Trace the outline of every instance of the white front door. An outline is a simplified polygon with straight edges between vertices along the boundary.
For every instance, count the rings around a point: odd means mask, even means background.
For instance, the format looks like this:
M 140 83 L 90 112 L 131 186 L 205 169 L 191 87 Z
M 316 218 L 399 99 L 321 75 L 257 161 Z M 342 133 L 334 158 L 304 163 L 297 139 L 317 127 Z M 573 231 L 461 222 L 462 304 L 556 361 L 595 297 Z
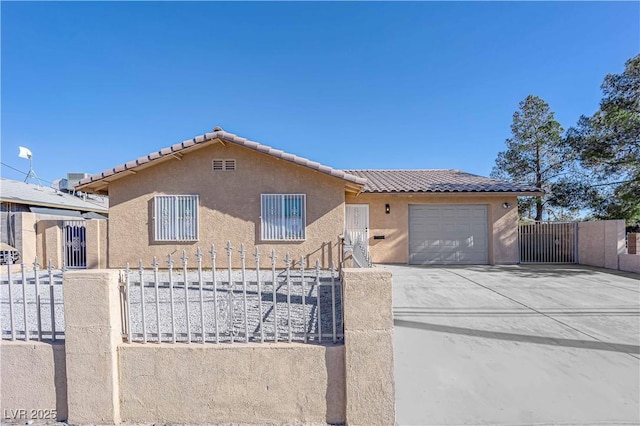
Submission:
M 353 244 L 359 240 L 362 241 L 364 247 L 368 250 L 369 232 L 369 204 L 346 204 L 345 219 L 345 232 L 352 244 Z

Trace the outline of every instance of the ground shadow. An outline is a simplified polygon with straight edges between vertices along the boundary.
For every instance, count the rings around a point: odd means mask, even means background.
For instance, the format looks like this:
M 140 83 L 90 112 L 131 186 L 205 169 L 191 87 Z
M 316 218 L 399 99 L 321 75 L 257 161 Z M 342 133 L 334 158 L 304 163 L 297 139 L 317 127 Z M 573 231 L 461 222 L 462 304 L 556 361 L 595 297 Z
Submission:
M 494 331 L 452 326 L 395 319 L 394 326 L 401 327 L 419 329 L 438 332 L 463 335 L 502 340 L 557 346 L 571 347 L 583 349 L 590 349 L 636 354 L 640 355 L 640 346 L 624 344 L 595 341 L 536 336 Z

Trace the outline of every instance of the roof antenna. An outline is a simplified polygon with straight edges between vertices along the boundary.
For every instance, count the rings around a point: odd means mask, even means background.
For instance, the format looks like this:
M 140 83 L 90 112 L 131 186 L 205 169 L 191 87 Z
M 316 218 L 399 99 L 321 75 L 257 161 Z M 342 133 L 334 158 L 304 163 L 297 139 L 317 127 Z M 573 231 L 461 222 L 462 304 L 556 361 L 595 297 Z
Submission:
M 32 157 L 33 157 L 32 151 L 25 147 L 19 146 L 19 158 L 29 159 L 29 171 L 24 181 L 26 183 L 28 183 L 29 179 L 35 179 L 41 188 L 42 184 L 39 178 L 35 172 L 33 168 L 33 161 Z

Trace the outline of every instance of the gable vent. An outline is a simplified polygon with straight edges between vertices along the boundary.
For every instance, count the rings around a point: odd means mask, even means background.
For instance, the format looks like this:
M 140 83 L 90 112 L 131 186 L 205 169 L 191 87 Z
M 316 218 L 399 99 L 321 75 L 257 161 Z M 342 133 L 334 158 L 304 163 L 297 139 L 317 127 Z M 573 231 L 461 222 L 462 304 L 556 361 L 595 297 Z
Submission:
M 236 169 L 236 160 L 232 159 L 214 159 L 212 165 L 213 163 L 213 171 L 232 171 Z

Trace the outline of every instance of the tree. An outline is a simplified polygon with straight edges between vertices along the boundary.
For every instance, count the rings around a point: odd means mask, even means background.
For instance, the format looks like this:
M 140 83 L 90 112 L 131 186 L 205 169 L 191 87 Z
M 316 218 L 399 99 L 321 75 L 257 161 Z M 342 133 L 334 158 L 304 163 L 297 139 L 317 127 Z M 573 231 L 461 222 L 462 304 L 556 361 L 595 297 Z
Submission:
M 601 87 L 603 94 L 599 109 L 590 117 L 582 116 L 575 127 L 568 130 L 565 141 L 566 146 L 576 152 L 581 167 L 591 174 L 586 180 L 591 186 L 591 190 L 581 195 L 580 199 L 584 207 L 591 208 L 596 217 L 607 219 L 626 219 L 629 225 L 640 223 L 640 54 L 626 62 L 624 71 L 620 74 L 607 74 Z
M 552 184 L 558 180 L 566 170 L 568 153 L 563 144 L 562 134 L 563 130 L 559 122 L 554 119 L 554 114 L 547 103 L 537 96 L 529 95 L 519 103 L 519 110 L 514 113 L 511 127 L 512 137 L 506 140 L 507 150 L 499 153 L 490 177 L 516 181 L 522 183 L 531 184 L 543 189 L 550 189 Z M 520 200 L 519 209 L 522 214 L 535 206 L 535 220 L 542 220 L 544 211 L 553 201 L 548 196 Z

